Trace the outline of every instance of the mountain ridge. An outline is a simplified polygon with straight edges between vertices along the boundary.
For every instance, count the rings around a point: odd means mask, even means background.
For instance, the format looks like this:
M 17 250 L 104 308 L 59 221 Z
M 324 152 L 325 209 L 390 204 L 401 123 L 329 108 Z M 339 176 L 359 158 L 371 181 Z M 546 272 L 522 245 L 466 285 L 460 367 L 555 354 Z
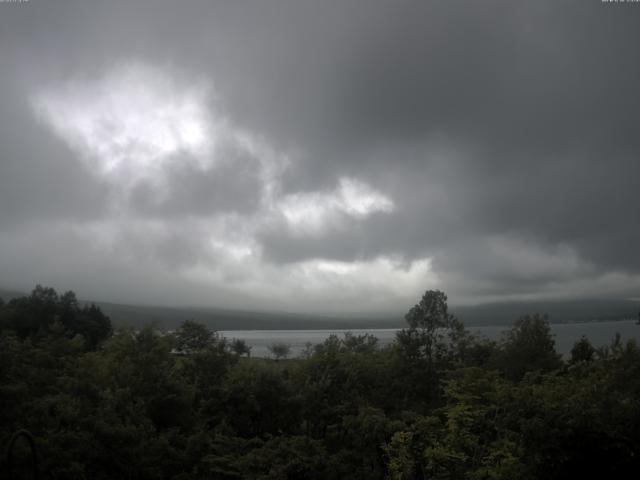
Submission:
M 210 307 L 177 307 L 145 305 L 136 305 L 86 300 L 82 299 L 80 303 L 93 303 L 100 307 L 116 327 L 127 326 L 137 328 L 150 323 L 166 329 L 176 328 L 183 321 L 189 319 L 201 322 L 217 330 L 292 330 L 400 328 L 405 327 L 404 312 L 385 314 L 366 313 L 337 315 L 231 309 Z M 508 325 L 523 315 L 537 313 L 548 314 L 551 323 L 567 323 L 632 319 L 639 318 L 640 302 L 632 300 L 591 299 L 577 300 L 567 300 L 492 303 L 467 306 L 450 306 L 450 312 L 469 326 Z M 0 298 L 7 300 L 27 294 L 11 289 L 0 289 Z

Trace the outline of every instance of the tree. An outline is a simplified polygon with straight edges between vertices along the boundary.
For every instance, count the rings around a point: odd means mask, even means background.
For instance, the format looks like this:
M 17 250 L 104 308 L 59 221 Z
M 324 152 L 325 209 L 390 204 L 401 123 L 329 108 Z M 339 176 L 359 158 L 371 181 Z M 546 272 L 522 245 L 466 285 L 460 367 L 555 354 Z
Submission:
M 499 363 L 507 378 L 517 381 L 521 379 L 526 372 L 533 371 L 549 372 L 561 367 L 560 355 L 555 352 L 555 342 L 551 333 L 547 315 L 534 314 L 522 317 L 516 321 L 511 329 L 505 333 L 502 342 L 502 357 Z
M 442 291 L 430 290 L 425 292 L 419 303 L 410 309 L 405 318 L 410 328 L 401 330 L 397 335 L 399 347 L 404 356 L 415 361 L 420 360 L 426 362 L 428 368 L 432 368 L 438 360 L 442 360 L 461 350 L 468 340 L 468 335 L 464 328 L 463 324 L 448 312 L 447 296 Z
M 249 358 L 251 351 L 251 347 L 247 345 L 246 341 L 241 339 L 233 339 L 230 346 L 231 350 L 239 356 L 245 355 L 246 354 Z
M 44 287 L 38 284 L 31 293 L 29 298 L 33 303 L 41 305 L 52 305 L 58 303 L 58 296 L 54 288 L 48 287 Z
M 472 340 L 461 322 L 448 312 L 447 296 L 441 291 L 429 290 L 424 293 L 419 303 L 412 307 L 404 317 L 410 328 L 399 331 L 396 335 L 396 344 L 395 349 L 397 353 L 396 370 L 392 376 L 393 387 L 400 394 L 403 401 L 416 401 L 422 404 L 437 400 L 443 372 L 452 365 L 454 361 L 463 359 L 465 351 Z
M 571 351 L 570 363 L 575 364 L 581 362 L 589 362 L 593 360 L 595 356 L 596 350 L 585 336 L 582 336 L 580 340 L 575 343 Z
M 327 478 L 333 478 L 329 474 L 329 456 L 323 444 L 316 440 L 307 437 L 293 436 L 289 437 L 279 436 L 268 440 L 258 448 L 252 450 L 240 459 L 239 463 L 245 479 L 275 480 L 284 479 L 296 479 L 323 480 Z
M 430 290 L 425 292 L 419 303 L 412 307 L 405 316 L 405 319 L 411 328 L 433 331 L 434 329 L 446 327 L 449 318 L 447 301 L 447 297 L 442 291 Z
M 223 394 L 224 404 L 217 413 L 224 413 L 225 422 L 234 429 L 237 435 L 246 438 L 252 438 L 257 436 L 276 435 L 286 432 L 293 432 L 299 427 L 300 421 L 299 413 L 300 407 L 299 397 L 291 382 L 283 376 L 278 364 L 254 361 L 240 362 L 231 369 L 223 384 Z
M 191 320 L 185 320 L 173 335 L 175 343 L 175 349 L 182 353 L 190 353 L 206 349 L 213 346 L 216 342 L 218 336 L 204 324 Z
M 89 348 L 94 349 L 102 342 L 111 336 L 113 332 L 111 323 L 109 317 L 105 316 L 99 307 L 93 304 L 79 308 L 76 303 L 72 303 L 70 313 L 66 316 L 64 310 L 61 316 L 62 323 L 70 334 L 81 334 L 85 339 Z M 76 295 L 73 295 L 74 300 Z M 74 292 L 67 292 L 72 294 Z
M 0 323 L 3 327 L 12 330 L 20 337 L 42 338 L 54 332 L 62 333 L 71 338 L 78 334 L 84 337 L 87 347 L 92 350 L 112 335 L 112 326 L 109 318 L 103 314 L 99 307 L 93 305 L 80 307 L 74 292 L 69 291 L 59 296 L 53 288 L 37 285 L 30 295 L 26 297 L 12 299 L 3 309 L 3 313 L 0 317 Z
M 342 341 L 344 348 L 349 351 L 355 353 L 371 353 L 376 351 L 378 343 L 378 338 L 374 335 L 366 333 L 362 335 L 355 335 L 351 332 L 346 332 Z
M 292 347 L 288 344 L 283 342 L 277 342 L 268 346 L 268 349 L 275 358 L 277 360 L 282 359 L 286 359 L 289 355 Z

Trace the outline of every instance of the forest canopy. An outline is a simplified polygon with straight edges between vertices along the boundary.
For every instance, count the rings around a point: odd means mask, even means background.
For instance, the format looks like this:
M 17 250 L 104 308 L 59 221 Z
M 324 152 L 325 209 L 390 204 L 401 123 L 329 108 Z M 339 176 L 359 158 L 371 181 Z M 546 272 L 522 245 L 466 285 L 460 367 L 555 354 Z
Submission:
M 38 473 L 56 479 L 395 479 L 508 479 L 615 478 L 640 467 L 640 351 L 635 343 L 614 338 L 610 346 L 595 349 L 586 338 L 579 339 L 567 359 L 557 354 L 546 315 L 534 314 L 515 320 L 511 329 L 497 342 L 469 334 L 461 321 L 449 313 L 446 294 L 429 290 L 406 315 L 407 326 L 390 346 L 380 347 L 373 335 L 334 335 L 294 359 L 283 346 L 274 345 L 278 360 L 253 358 L 243 342 L 228 341 L 201 323 L 187 320 L 172 334 L 148 326 L 138 330 L 112 329 L 109 319 L 95 305 L 80 305 L 72 291 L 59 295 L 53 289 L 37 286 L 31 295 L 0 303 L 0 445 L 6 449 L 14 433 L 24 428 L 33 436 L 38 453 Z M 29 478 L 33 462 L 25 441 L 17 440 L 12 451 L 12 466 L 4 459 L 0 471 L 15 478 Z

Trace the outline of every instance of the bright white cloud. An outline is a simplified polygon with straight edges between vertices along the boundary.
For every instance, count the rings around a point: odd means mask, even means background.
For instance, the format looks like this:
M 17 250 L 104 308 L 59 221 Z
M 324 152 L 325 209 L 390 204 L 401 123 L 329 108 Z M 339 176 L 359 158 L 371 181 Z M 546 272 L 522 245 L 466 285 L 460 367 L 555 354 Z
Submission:
M 325 230 L 328 225 L 335 226 L 345 216 L 361 219 L 377 212 L 390 213 L 394 208 L 394 203 L 389 197 L 356 179 L 342 177 L 338 185 L 333 191 L 307 192 L 297 193 L 284 196 L 279 200 L 277 207 L 293 230 L 300 233 L 314 233 Z
M 35 92 L 30 99 L 34 114 L 70 147 L 95 175 L 108 181 L 116 191 L 112 197 L 120 212 L 126 210 L 127 194 L 137 184 L 144 182 L 158 200 L 164 201 L 171 182 L 169 173 L 177 161 L 204 171 L 208 171 L 239 157 L 252 159 L 262 187 L 260 194 L 265 204 L 272 204 L 278 194 L 280 177 L 289 164 L 288 156 L 274 150 L 264 139 L 235 125 L 215 109 L 210 84 L 203 80 L 194 82 L 170 69 L 164 69 L 137 62 L 126 62 L 118 65 L 100 78 L 79 78 Z
M 227 266 L 234 265 L 235 269 L 223 268 L 205 268 L 201 265 L 196 265 L 183 271 L 182 275 L 191 282 L 227 287 L 239 292 L 250 292 L 261 304 L 284 309 L 299 309 L 302 304 L 308 310 L 329 312 L 364 311 L 380 311 L 387 312 L 403 308 L 419 297 L 425 288 L 434 288 L 439 284 L 439 280 L 432 270 L 430 259 L 426 258 L 407 263 L 394 257 L 384 256 L 364 261 L 343 262 L 327 260 L 311 260 L 282 265 L 266 264 L 260 256 L 246 256 L 244 262 L 238 262 L 232 253 L 219 261 L 225 262 Z
M 381 301 L 398 296 L 407 297 L 414 297 L 424 289 L 437 284 L 438 280 L 431 268 L 431 261 L 427 258 L 406 262 L 401 259 L 388 256 L 381 256 L 371 260 L 347 262 L 342 261 L 316 260 L 304 261 L 294 265 L 295 275 L 303 280 L 302 284 L 309 282 L 320 288 L 335 289 L 338 296 L 348 296 L 352 294 L 362 295 L 366 292 L 375 292 L 383 297 Z
M 205 84 L 192 85 L 181 82 L 160 69 L 137 63 L 127 63 L 117 67 L 98 80 L 73 80 L 63 86 L 39 92 L 32 97 L 32 105 L 40 118 L 48 124 L 97 173 L 122 182 L 157 176 L 163 161 L 176 154 L 186 154 L 185 158 L 205 164 L 212 158 L 209 154 L 216 143 L 216 132 L 224 128 L 224 122 L 213 117 L 209 112 L 210 90 Z

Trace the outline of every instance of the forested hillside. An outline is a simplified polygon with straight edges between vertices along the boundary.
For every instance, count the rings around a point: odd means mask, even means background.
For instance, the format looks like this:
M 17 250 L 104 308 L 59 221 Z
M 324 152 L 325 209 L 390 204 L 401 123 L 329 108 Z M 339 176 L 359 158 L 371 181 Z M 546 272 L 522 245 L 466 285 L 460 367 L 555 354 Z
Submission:
M 113 329 L 109 320 L 97 306 L 79 306 L 72 292 L 59 295 L 51 289 L 37 287 L 30 296 L 0 303 L 0 445 L 6 449 L 14 433 L 24 428 L 35 438 L 40 478 L 81 479 L 506 479 L 625 478 L 640 467 L 640 351 L 634 342 L 623 344 L 615 337 L 609 347 L 595 349 L 584 339 L 576 344 L 566 362 L 556 353 L 546 317 L 537 314 L 521 317 L 498 343 L 472 337 L 449 311 L 444 293 L 429 290 L 406 315 L 406 325 L 392 345 L 381 349 L 373 336 L 333 336 L 298 359 L 254 359 L 241 342 L 226 342 L 203 324 L 189 320 L 169 336 L 149 327 L 138 330 Z M 23 437 L 15 441 L 10 466 L 5 458 L 0 471 L 11 478 L 30 478 L 33 461 Z

